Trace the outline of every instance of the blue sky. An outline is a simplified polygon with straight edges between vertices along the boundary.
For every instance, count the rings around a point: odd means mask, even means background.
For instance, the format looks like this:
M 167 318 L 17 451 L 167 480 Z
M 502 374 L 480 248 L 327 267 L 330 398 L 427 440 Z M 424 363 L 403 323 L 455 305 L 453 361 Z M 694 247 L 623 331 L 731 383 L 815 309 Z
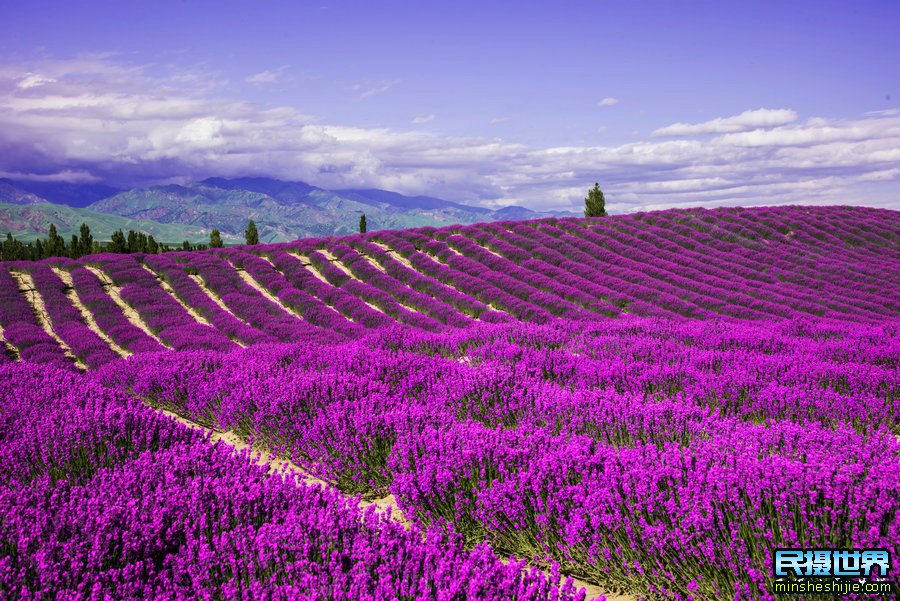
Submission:
M 492 206 L 518 204 L 534 208 L 580 209 L 587 188 L 599 180 L 611 210 L 621 212 L 668 207 L 802 203 L 900 207 L 900 2 L 639 2 L 317 2 L 20 2 L 0 7 L 0 177 L 100 181 L 127 186 L 225 176 L 261 175 L 300 180 L 327 187 L 376 187 Z

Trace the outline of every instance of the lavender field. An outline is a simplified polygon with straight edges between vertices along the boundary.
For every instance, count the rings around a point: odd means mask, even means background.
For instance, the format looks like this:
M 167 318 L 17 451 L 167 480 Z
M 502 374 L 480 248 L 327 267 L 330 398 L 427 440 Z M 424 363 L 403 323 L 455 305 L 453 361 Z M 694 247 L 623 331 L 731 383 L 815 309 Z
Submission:
M 880 209 L 794 206 L 757 209 L 675 210 L 591 219 L 554 219 L 391 231 L 187 253 L 111 255 L 0 264 L 0 389 L 5 400 L 0 412 L 0 597 L 28 599 L 241 599 L 576 600 L 587 596 L 568 576 L 625 599 L 772 600 L 774 548 L 888 548 L 895 565 L 900 556 L 900 213 Z M 290 462 L 297 470 L 268 475 L 266 466 L 210 437 L 209 431 L 230 432 L 258 451 Z M 359 502 L 395 502 L 404 521 Z M 900 585 L 900 565 L 886 576 Z

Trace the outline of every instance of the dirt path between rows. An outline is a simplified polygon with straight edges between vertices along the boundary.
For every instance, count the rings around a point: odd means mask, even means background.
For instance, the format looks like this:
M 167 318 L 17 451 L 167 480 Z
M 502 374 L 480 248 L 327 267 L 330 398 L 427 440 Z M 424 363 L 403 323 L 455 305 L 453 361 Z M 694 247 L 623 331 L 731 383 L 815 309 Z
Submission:
M 85 265 L 86 269 L 95 275 L 111 299 L 122 311 L 126 319 L 133 325 L 141 330 L 164 347 L 171 350 L 171 347 L 160 339 L 146 324 L 140 316 L 138 312 L 122 299 L 119 290 L 103 271 L 96 267 Z
M 275 457 L 267 451 L 257 448 L 253 448 L 233 432 L 205 427 L 168 410 L 153 408 L 159 412 L 168 416 L 184 426 L 211 434 L 209 439 L 214 443 L 220 441 L 238 451 L 248 450 L 252 452 L 256 463 L 262 466 L 268 466 L 268 475 L 295 476 L 302 482 L 312 485 L 320 485 L 325 488 L 334 488 L 329 484 L 308 474 L 293 462 Z M 389 506 L 391 510 L 390 519 L 399 522 L 408 530 L 411 526 L 409 522 L 398 508 L 394 495 L 388 496 L 370 501 L 360 501 L 358 507 L 363 510 L 374 504 L 377 511 L 384 513 Z M 629 595 L 618 595 L 606 592 L 598 586 L 573 578 L 576 589 L 583 587 L 586 591 L 585 601 L 595 600 L 605 596 L 608 601 L 636 601 L 636 597 Z M 503 563 L 508 563 L 510 558 L 498 557 Z
M 236 267 L 235 265 L 229 262 L 231 266 L 237 273 L 242 280 L 249 286 L 255 290 L 265 298 L 283 310 L 289 315 L 305 323 L 309 323 L 298 313 L 292 308 L 284 304 L 275 296 L 262 285 L 248 272 L 245 269 Z M 271 262 L 261 257 L 257 257 L 265 260 L 271 264 Z
M 335 256 L 327 250 L 319 250 L 319 252 L 329 260 L 332 265 L 339 269 L 352 279 L 362 283 L 369 284 L 352 273 L 348 267 L 344 265 L 343 261 Z M 427 313 L 417 307 L 408 305 L 394 295 L 377 287 L 372 287 L 391 297 L 399 304 L 411 312 L 429 317 Z M 367 256 L 361 253 L 357 253 L 363 261 L 379 270 L 387 275 L 386 271 L 381 266 L 377 266 Z M 363 301 L 374 309 L 381 310 L 367 302 Z M 401 285 L 405 286 L 401 281 Z
M 204 325 L 212 327 L 210 322 L 206 318 L 180 299 L 176 292 L 164 278 L 145 264 L 141 264 L 142 268 L 154 277 L 160 287 L 176 302 L 185 309 L 192 319 Z
M 36 319 L 37 323 L 50 337 L 54 339 L 61 348 L 66 356 L 71 359 L 80 370 L 87 370 L 87 367 L 82 360 L 75 355 L 72 350 L 55 332 L 52 326 L 52 322 L 48 313 L 42 296 L 37 290 L 30 274 L 10 270 L 9 272 L 16 282 L 19 289 L 31 306 Z
M 391 259 L 395 260 L 421 277 L 431 279 L 444 286 L 460 294 L 469 295 L 459 290 L 455 287 L 449 284 L 442 282 L 423 273 L 413 266 L 409 260 L 398 252 L 390 248 L 384 244 L 376 241 L 370 241 L 371 243 L 385 251 L 389 255 Z M 492 310 L 503 314 L 510 315 L 505 311 L 498 308 L 489 303 L 483 303 Z M 480 317 L 470 317 L 475 321 L 481 321 Z M 378 263 L 374 260 L 370 260 L 371 263 Z M 461 312 L 458 308 L 456 310 Z
M 62 280 L 66 287 L 64 292 L 72 304 L 80 314 L 87 327 L 92 331 L 112 349 L 119 356 L 125 358 L 133 354 L 120 346 L 105 334 L 94 319 L 93 315 L 81 301 L 74 287 L 74 282 L 70 273 L 61 268 L 51 267 L 55 274 Z
M 19 350 L 10 342 L 5 338 L 4 333 L 2 326 L 0 326 L 0 340 L 5 348 L 7 353 L 12 359 L 16 361 L 20 360 Z
M 198 286 L 219 308 L 239 321 L 253 328 L 253 326 L 233 313 L 219 296 L 211 289 L 207 287 L 204 280 L 200 275 L 192 274 L 188 274 L 188 277 L 194 281 Z
M 145 264 L 141 266 L 152 275 L 160 286 L 178 303 L 182 306 L 193 319 L 199 323 L 210 327 L 216 329 L 209 320 L 181 299 L 176 292 L 164 278 Z M 239 340 L 232 339 L 230 340 L 242 348 L 247 348 L 246 344 Z
M 297 258 L 304 267 L 314 276 L 327 286 L 336 287 L 330 283 L 313 263 L 304 255 L 294 253 L 290 253 Z M 336 263 L 337 260 L 327 251 L 319 250 L 318 252 L 324 256 L 338 269 L 352 279 L 361 281 L 341 265 Z M 382 314 L 387 314 L 381 308 L 361 298 L 355 297 L 372 309 Z M 354 321 L 348 316 L 342 313 L 342 316 L 349 320 Z

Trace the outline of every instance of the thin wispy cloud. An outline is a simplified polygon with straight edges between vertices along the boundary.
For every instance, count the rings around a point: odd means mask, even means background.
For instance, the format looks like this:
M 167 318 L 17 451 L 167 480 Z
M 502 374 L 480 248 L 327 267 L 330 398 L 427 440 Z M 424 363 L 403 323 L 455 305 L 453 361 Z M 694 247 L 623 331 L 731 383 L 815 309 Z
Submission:
M 38 87 L 49 83 L 53 83 L 56 81 L 54 78 L 48 77 L 38 74 L 28 73 L 25 77 L 18 82 L 17 87 L 21 89 L 26 89 Z
M 432 114 L 418 116 L 414 117 L 411 121 L 411 123 L 416 125 L 420 124 L 424 124 L 430 122 L 434 120 L 436 116 L 433 112 Z
M 269 84 L 278 82 L 282 79 L 284 71 L 289 67 L 286 65 L 276 69 L 266 70 L 247 77 L 245 81 L 252 84 L 257 85 Z
M 600 100 L 597 104 L 597 106 L 602 107 L 612 106 L 618 104 L 619 100 L 613 97 L 607 97 Z
M 611 211 L 628 211 L 677 206 L 712 206 L 724 204 L 849 203 L 886 204 L 900 209 L 898 199 L 854 196 L 857 186 L 898 183 L 900 174 L 900 110 L 873 111 L 853 119 L 800 118 L 790 109 L 756 109 L 695 124 L 675 124 L 629 143 L 585 146 L 534 147 L 485 136 L 452 136 L 412 129 L 405 131 L 321 123 L 289 106 L 263 107 L 189 84 L 179 93 L 172 74 L 150 77 L 145 70 L 106 65 L 110 58 L 34 66 L 0 65 L 0 136 L 0 173 L 7 177 L 135 185 L 218 176 L 230 177 L 254 175 L 300 180 L 324 187 L 378 187 L 409 194 L 427 194 L 490 206 L 516 204 L 538 209 L 580 209 L 587 188 L 599 180 Z M 37 73 L 42 84 L 23 87 L 18 84 Z M 417 116 L 413 124 L 432 122 L 431 114 Z
M 736 116 L 715 119 L 695 124 L 678 123 L 655 130 L 651 135 L 655 137 L 668 136 L 688 136 L 718 133 L 727 133 L 742 132 L 762 128 L 769 128 L 790 123 L 797 119 L 797 115 L 793 110 L 785 109 L 758 109 L 746 111 Z
M 388 81 L 384 81 L 353 84 L 352 89 L 358 93 L 359 98 L 363 99 L 378 95 L 386 92 L 401 82 L 398 80 L 392 80 Z

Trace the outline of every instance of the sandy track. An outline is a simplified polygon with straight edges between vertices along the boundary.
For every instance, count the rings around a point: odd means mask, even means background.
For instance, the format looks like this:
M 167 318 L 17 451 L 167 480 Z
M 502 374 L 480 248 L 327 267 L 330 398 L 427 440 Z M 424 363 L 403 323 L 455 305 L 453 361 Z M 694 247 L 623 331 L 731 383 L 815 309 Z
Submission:
M 334 287 L 321 273 L 317 267 L 304 255 L 293 254 L 298 258 L 305 268 L 326 285 Z M 335 257 L 326 251 L 317 251 L 328 259 L 330 263 L 349 277 L 354 280 L 361 281 L 352 274 L 342 265 L 340 265 Z M 356 298 L 374 310 L 382 314 L 387 314 L 381 308 L 361 298 L 357 297 Z M 352 319 L 345 315 L 344 315 L 345 318 Z
M 161 275 L 154 271 L 146 264 L 142 264 L 142 267 L 155 277 L 159 285 L 177 302 L 184 308 L 193 319 L 199 323 L 210 327 L 216 329 L 214 325 L 206 318 L 189 305 L 182 300 L 171 286 Z M 243 348 L 248 347 L 242 341 L 230 338 L 234 343 Z
M 212 324 L 203 316 L 180 299 L 176 292 L 162 276 L 145 264 L 141 264 L 142 268 L 154 277 L 157 281 L 158 285 L 175 300 L 178 304 L 182 306 L 194 320 L 204 325 L 212 327 Z
M 43 298 L 36 288 L 30 274 L 10 270 L 9 272 L 16 282 L 19 289 L 27 299 L 31 306 L 38 324 L 43 330 L 57 342 L 64 352 L 65 355 L 72 360 L 79 369 L 87 371 L 87 367 L 82 360 L 75 356 L 71 349 L 54 331 L 52 327 L 52 322 L 46 308 Z
M 263 286 L 249 273 L 242 268 L 239 268 L 231 264 L 232 267 L 246 284 L 255 290 L 268 300 L 286 312 L 291 316 L 297 319 L 305 322 L 301 315 L 291 308 L 285 305 L 275 296 Z
M 168 416 L 187 427 L 205 432 L 210 434 L 210 440 L 214 443 L 220 441 L 239 452 L 245 450 L 252 451 L 256 464 L 269 467 L 266 473 L 290 476 L 296 475 L 299 480 L 309 485 L 320 485 L 325 488 L 333 488 L 330 484 L 307 473 L 300 467 L 291 461 L 276 457 L 267 451 L 258 447 L 252 447 L 233 432 L 206 427 L 196 423 L 169 410 L 155 408 L 153 409 Z M 409 530 L 410 523 L 399 510 L 392 494 L 388 496 L 370 501 L 360 501 L 359 506 L 362 510 L 373 504 L 379 511 L 384 512 L 389 505 L 392 509 L 391 519 L 401 523 Z
M 214 291 L 207 287 L 203 279 L 200 275 L 192 274 L 188 274 L 188 277 L 192 279 L 198 286 L 219 308 L 239 321 L 246 324 L 251 327 L 253 326 L 233 313 L 222 300 Z
M 11 356 L 17 361 L 19 361 L 20 357 L 18 349 L 11 343 L 6 339 L 4 335 L 2 326 L 0 326 L 0 341 L 6 349 L 7 353 Z
M 354 280 L 358 281 L 362 283 L 366 283 L 351 272 L 349 268 L 344 265 L 342 260 L 336 257 L 326 249 L 317 251 L 328 259 L 331 265 L 339 269 L 349 277 Z M 396 302 L 411 312 L 419 314 L 428 317 L 427 313 L 413 306 L 408 305 L 404 303 L 398 298 L 385 291 L 381 291 L 393 298 Z M 360 254 L 360 257 L 371 265 L 373 263 L 367 256 Z M 362 299 L 361 300 L 371 307 L 384 313 L 384 311 Z M 379 267 L 379 269 L 384 272 L 384 270 Z
M 369 241 L 373 244 L 384 250 L 392 259 L 397 261 L 418 275 L 425 278 L 434 279 L 423 273 L 413 266 L 409 260 L 398 252 L 389 248 L 385 244 L 375 241 Z M 468 295 L 450 284 L 435 280 L 440 284 L 458 293 Z M 506 311 L 495 307 L 489 303 L 484 303 L 491 309 L 497 312 L 509 315 Z M 480 317 L 473 317 L 473 321 L 481 321 Z M 378 262 L 374 260 L 369 261 L 374 264 Z M 437 260 L 433 257 L 430 258 Z
M 106 343 L 115 353 L 124 358 L 133 354 L 117 344 L 100 329 L 91 312 L 82 303 L 74 287 L 73 279 L 70 273 L 61 268 L 53 267 L 51 268 L 66 286 L 65 293 L 73 305 L 80 314 L 87 327 Z
M 376 261 L 369 256 L 363 253 L 358 252 L 359 256 L 374 268 L 383 273 L 387 275 L 387 270 Z
M 251 446 L 234 433 L 203 426 L 168 410 L 153 408 L 157 411 L 170 417 L 179 423 L 187 427 L 209 433 L 211 442 L 221 442 L 238 451 L 249 450 L 253 452 L 255 462 L 263 466 L 268 466 L 267 474 L 288 477 L 296 476 L 302 482 L 312 485 L 319 485 L 325 488 L 333 488 L 329 483 L 308 474 L 293 462 L 275 457 L 265 450 Z M 378 512 L 384 513 L 390 506 L 391 510 L 390 519 L 401 523 L 406 529 L 410 529 L 410 523 L 398 508 L 396 500 L 392 494 L 372 501 L 360 501 L 358 507 L 363 510 L 374 504 Z M 636 597 L 629 595 L 617 595 L 606 592 L 598 586 L 573 578 L 576 588 L 586 588 L 586 601 L 597 599 L 604 595 L 608 601 L 636 601 Z M 505 563 L 509 563 L 509 557 L 497 557 Z
M 124 316 L 131 324 L 140 329 L 153 339 L 166 348 L 171 350 L 171 347 L 162 341 L 145 323 L 137 311 L 124 301 L 119 293 L 119 287 L 115 286 L 105 273 L 97 267 L 85 265 L 85 268 L 96 276 L 112 300 L 122 311 Z

